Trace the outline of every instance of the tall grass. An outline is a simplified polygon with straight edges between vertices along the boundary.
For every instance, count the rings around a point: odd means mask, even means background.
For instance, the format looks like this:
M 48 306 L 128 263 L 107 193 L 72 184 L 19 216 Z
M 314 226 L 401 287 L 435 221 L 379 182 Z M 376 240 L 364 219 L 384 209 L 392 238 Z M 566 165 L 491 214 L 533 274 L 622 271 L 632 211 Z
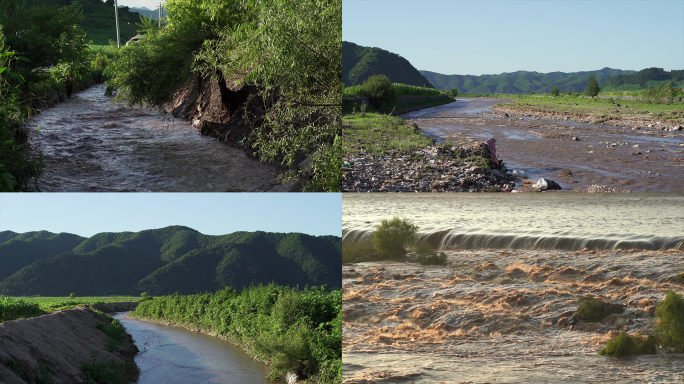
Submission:
M 45 312 L 39 308 L 38 304 L 21 299 L 17 299 L 9 297 L 0 297 L 0 322 L 41 315 Z
M 394 83 L 396 97 L 417 96 L 435 96 L 440 95 L 445 93 L 437 89 L 416 86 L 399 83 Z M 348 87 L 344 88 L 344 96 L 363 96 L 361 89 L 362 85 L 355 85 L 357 86 Z
M 341 344 L 342 340 L 341 325 L 341 290 L 327 292 L 323 287 L 300 290 L 271 284 L 266 286 L 251 287 L 238 292 L 230 287 L 214 293 L 183 296 L 175 294 L 143 302 L 131 313 L 132 317 L 145 320 L 169 322 L 188 327 L 199 328 L 206 332 L 226 338 L 239 345 L 254 357 L 269 364 L 268 378 L 283 380 L 287 372 L 292 372 L 312 383 L 341 383 Z

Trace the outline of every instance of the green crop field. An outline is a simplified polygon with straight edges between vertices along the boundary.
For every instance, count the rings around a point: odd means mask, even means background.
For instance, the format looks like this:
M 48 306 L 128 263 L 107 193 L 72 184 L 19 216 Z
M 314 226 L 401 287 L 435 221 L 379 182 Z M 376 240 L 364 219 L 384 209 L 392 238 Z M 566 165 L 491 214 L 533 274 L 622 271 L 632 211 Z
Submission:
M 22 318 L 37 316 L 57 310 L 68 309 L 81 305 L 89 304 L 119 302 L 138 302 L 144 299 L 142 297 L 128 296 L 98 296 L 96 297 L 76 297 L 72 298 L 66 297 L 0 297 L 0 322 Z

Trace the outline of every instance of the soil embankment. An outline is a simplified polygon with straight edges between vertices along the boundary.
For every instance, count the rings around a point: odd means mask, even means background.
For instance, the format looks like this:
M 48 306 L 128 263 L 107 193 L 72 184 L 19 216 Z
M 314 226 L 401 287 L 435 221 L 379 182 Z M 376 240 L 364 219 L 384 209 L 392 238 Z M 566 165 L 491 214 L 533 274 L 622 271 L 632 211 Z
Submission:
M 99 362 L 133 363 L 133 359 L 138 350 L 129 334 L 124 336 L 124 345 L 108 353 L 107 346 L 111 342 L 111 338 L 97 328 L 97 324 L 110 324 L 105 318 L 86 307 L 77 307 L 73 309 L 54 312 L 38 317 L 8 321 L 0 324 L 0 382 L 7 384 L 18 384 L 40 382 L 50 382 L 54 384 L 65 383 L 69 384 L 83 382 L 86 378 L 82 371 L 82 363 L 93 362 L 93 356 Z

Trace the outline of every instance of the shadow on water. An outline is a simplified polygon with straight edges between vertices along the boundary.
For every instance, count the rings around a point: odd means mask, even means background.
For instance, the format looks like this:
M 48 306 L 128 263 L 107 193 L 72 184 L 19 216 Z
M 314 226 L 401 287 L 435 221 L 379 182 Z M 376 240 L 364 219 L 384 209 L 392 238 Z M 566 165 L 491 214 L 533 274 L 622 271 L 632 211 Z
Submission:
M 271 384 L 280 383 L 264 379 L 267 373 L 267 366 L 252 359 L 237 347 L 226 341 L 200 333 L 192 332 L 182 328 L 159 325 L 126 318 L 127 312 L 117 314 L 113 317 L 121 321 L 133 338 L 140 351 L 135 359 L 141 371 L 138 384 L 174 383 L 182 384 L 189 383 Z

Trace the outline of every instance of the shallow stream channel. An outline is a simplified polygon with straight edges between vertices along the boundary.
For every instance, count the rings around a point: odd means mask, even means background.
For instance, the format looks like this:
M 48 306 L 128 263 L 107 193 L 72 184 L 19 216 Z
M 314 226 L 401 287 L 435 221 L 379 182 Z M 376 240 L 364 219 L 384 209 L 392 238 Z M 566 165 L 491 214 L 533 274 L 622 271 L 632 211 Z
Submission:
M 453 103 L 401 115 L 405 120 L 417 124 L 419 128 L 439 141 L 449 140 L 456 143 L 463 143 L 465 138 L 474 138 L 482 142 L 494 136 L 497 141 L 497 153 L 509 168 L 526 172 L 533 180 L 542 177 L 556 181 L 565 190 L 586 190 L 592 183 L 633 192 L 680 192 L 684 190 L 684 147 L 680 144 L 684 142 L 684 135 L 680 132 L 671 132 L 643 129 L 634 131 L 630 128 L 566 121 L 540 120 L 529 118 L 505 118 L 493 117 L 482 114 L 496 104 L 508 102 L 502 99 L 459 99 Z
M 267 367 L 251 358 L 237 347 L 228 342 L 214 337 L 180 328 L 133 320 L 125 317 L 128 312 L 118 313 L 113 317 L 120 321 L 131 335 L 140 351 L 134 359 L 141 371 L 138 384 L 174 383 L 183 384 L 201 383 L 234 384 L 272 384 L 281 383 L 264 379 L 267 373 Z
M 45 170 L 38 183 L 39 190 L 50 192 L 69 192 L 204 191 L 226 192 L 231 191 L 287 191 L 289 186 L 277 183 L 277 177 L 282 171 L 276 166 L 251 158 L 242 150 L 218 143 L 215 139 L 200 135 L 187 120 L 174 118 L 169 114 L 143 108 L 125 108 L 112 104 L 112 97 L 104 96 L 104 86 L 96 85 L 27 120 L 32 134 L 32 147 L 43 154 Z

